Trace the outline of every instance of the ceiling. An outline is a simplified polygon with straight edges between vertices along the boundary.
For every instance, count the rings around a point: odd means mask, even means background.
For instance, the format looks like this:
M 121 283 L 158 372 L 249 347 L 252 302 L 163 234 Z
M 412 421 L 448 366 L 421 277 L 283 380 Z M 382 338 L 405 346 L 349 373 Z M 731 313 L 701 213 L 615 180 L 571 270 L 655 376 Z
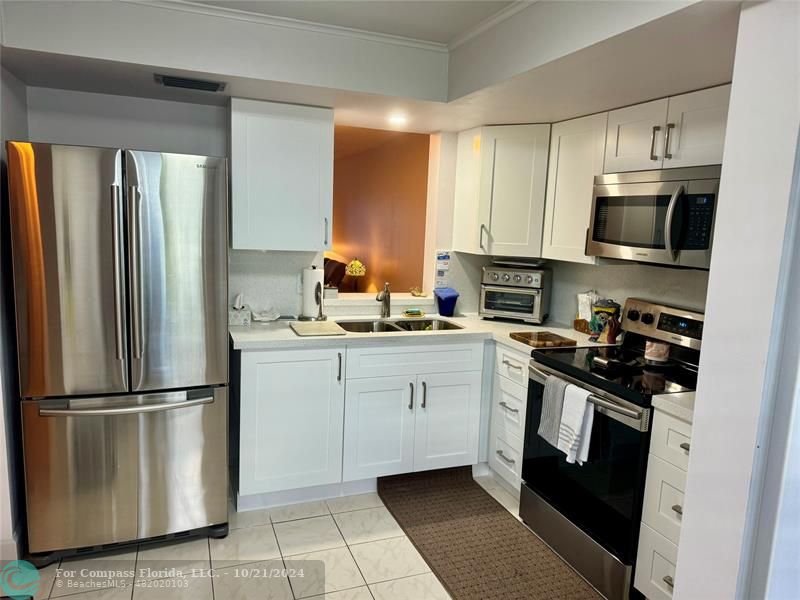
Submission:
M 336 125 L 334 139 L 334 159 L 336 160 L 352 156 L 383 145 L 402 136 L 415 135 L 399 131 L 373 129 L 340 125 Z
M 201 4 L 278 17 L 399 36 L 437 43 L 447 44 L 462 35 L 513 3 L 505 0 L 278 0 L 195 0 L 194 4 Z

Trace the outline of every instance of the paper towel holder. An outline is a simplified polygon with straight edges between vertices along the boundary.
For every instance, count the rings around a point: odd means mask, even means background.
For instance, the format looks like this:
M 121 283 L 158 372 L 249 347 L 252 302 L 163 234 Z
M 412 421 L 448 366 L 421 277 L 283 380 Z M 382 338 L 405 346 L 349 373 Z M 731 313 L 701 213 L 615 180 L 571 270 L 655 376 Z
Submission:
M 327 320 L 327 316 L 323 314 L 323 308 L 324 300 L 323 287 L 322 283 L 318 282 L 317 283 L 314 290 L 314 299 L 318 309 L 318 314 L 315 316 L 300 315 L 298 320 L 303 321 L 323 321 Z M 312 266 L 312 269 L 316 269 L 316 266 Z

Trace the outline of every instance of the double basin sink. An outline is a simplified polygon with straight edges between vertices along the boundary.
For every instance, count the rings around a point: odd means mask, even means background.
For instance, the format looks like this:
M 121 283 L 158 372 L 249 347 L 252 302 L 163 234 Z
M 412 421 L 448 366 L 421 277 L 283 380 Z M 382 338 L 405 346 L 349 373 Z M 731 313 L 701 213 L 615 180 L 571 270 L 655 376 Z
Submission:
M 354 333 L 394 333 L 406 331 L 439 331 L 463 329 L 463 326 L 441 319 L 413 318 L 415 319 L 409 319 L 387 320 L 383 319 L 377 320 L 351 320 L 337 321 L 337 324 L 345 330 Z

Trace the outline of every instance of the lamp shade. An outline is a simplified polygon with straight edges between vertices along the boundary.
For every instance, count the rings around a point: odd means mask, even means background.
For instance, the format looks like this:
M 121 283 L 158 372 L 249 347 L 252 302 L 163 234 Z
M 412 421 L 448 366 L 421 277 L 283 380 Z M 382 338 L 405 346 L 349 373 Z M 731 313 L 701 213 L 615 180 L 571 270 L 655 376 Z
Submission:
M 356 257 L 351 261 L 347 264 L 345 272 L 347 276 L 357 277 L 361 277 L 366 275 L 366 268 L 364 264 Z

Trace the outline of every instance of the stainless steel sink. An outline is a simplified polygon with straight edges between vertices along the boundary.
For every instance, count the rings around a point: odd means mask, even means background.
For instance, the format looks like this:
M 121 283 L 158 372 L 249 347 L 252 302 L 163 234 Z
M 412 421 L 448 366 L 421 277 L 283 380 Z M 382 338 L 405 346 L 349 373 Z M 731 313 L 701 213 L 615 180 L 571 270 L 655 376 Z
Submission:
M 407 331 L 438 331 L 463 329 L 463 326 L 447 321 L 439 319 L 404 319 L 393 322 L 398 327 Z
M 355 320 L 351 321 L 337 321 L 337 324 L 348 332 L 359 333 L 373 333 L 392 332 L 396 333 L 404 330 L 396 326 L 393 322 L 381 320 Z

